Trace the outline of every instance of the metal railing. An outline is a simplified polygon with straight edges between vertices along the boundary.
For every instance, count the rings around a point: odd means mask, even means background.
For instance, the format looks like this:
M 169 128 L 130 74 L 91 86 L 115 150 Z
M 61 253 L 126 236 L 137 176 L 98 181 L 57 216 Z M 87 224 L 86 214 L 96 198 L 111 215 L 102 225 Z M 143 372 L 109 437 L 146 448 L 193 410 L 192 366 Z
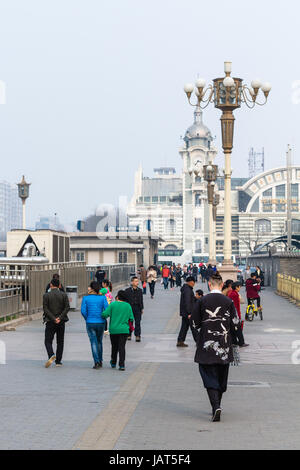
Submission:
M 10 294 L 0 299 L 0 318 L 21 313 L 30 314 L 40 311 L 42 309 L 43 299 L 47 284 L 50 282 L 54 274 L 59 274 L 61 283 L 64 287 L 71 286 L 77 286 L 78 290 L 78 296 L 80 297 L 87 293 L 87 287 L 93 279 L 97 270 L 97 266 L 88 266 L 83 262 L 75 262 L 51 264 L 31 265 L 24 263 L 13 264 L 9 263 L 4 264 L 0 262 L 0 289 Z M 130 282 L 130 278 L 135 272 L 135 264 L 117 264 L 115 265 L 101 265 L 101 268 L 106 272 L 106 276 L 112 283 L 115 289 Z
M 21 287 L 14 287 L 16 288 L 4 289 L 0 289 L 0 321 L 4 320 L 8 317 L 22 313 L 23 309 L 22 298 L 22 292 Z
M 63 263 L 43 265 L 31 266 L 28 272 L 28 295 L 26 292 L 26 297 L 28 309 L 28 313 L 33 313 L 41 309 L 46 286 L 51 281 L 53 274 L 58 273 L 60 277 L 60 281 L 63 286 L 78 286 L 78 296 L 84 295 L 87 291 L 88 281 L 86 271 L 86 266 L 84 262 L 71 262 L 69 263 Z
M 20 288 L 21 298 L 23 305 L 23 312 L 29 314 L 34 313 L 42 309 L 43 297 L 47 285 L 51 280 L 55 273 L 59 274 L 61 283 L 65 286 L 72 285 L 78 286 L 78 295 L 81 296 L 87 292 L 88 281 L 87 277 L 86 266 L 84 262 L 76 262 L 36 265 L 29 265 L 25 263 L 11 264 L 4 264 L 0 262 L 0 288 L 7 289 Z
M 129 283 L 132 276 L 136 274 L 136 266 L 133 264 L 117 264 L 113 265 L 101 265 L 101 269 L 105 271 L 106 275 L 106 278 L 110 280 L 113 284 L 113 288 Z M 95 275 L 98 266 L 90 265 L 86 267 L 88 275 L 88 282 L 95 280 Z
M 277 273 L 277 288 L 276 293 L 281 296 L 287 299 L 298 306 L 300 306 L 300 279 L 284 274 Z

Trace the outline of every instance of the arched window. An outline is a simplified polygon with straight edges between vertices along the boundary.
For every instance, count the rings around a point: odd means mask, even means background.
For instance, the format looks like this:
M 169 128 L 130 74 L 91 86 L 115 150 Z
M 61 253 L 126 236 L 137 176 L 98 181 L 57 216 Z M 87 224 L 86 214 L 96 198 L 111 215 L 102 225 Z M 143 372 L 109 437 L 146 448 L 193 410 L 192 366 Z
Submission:
M 149 219 L 145 221 L 144 224 L 144 230 L 147 231 L 152 231 L 152 223 L 151 219 Z
M 166 221 L 166 232 L 169 234 L 175 234 L 176 230 L 176 221 L 174 219 L 170 219 Z
M 165 246 L 165 248 L 163 249 L 168 250 L 176 250 L 178 249 L 176 245 L 168 244 L 170 245 Z
M 292 219 L 292 233 L 295 234 L 299 234 L 300 232 L 300 219 Z
M 271 221 L 266 219 L 260 219 L 255 222 L 255 231 L 258 232 L 263 232 L 263 233 L 267 232 L 271 232 Z

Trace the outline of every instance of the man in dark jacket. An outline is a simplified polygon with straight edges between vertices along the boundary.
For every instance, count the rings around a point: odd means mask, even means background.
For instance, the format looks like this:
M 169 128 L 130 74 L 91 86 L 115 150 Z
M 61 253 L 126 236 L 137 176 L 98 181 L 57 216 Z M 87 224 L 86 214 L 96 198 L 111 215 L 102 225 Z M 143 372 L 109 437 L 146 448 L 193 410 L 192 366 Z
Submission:
M 203 263 L 200 269 L 200 272 L 202 280 L 202 283 L 204 283 L 206 279 L 206 272 L 207 270 L 204 264 Z
M 102 284 L 102 281 L 106 278 L 106 274 L 104 270 L 99 266 L 97 269 L 96 273 L 95 274 L 95 278 L 98 283 L 99 283 L 101 289 Z
M 215 272 L 211 264 L 209 264 L 207 268 L 206 273 L 207 284 L 208 290 L 210 289 L 209 286 L 209 280 L 215 273 Z
M 63 292 L 65 292 L 64 286 L 62 285 L 60 281 L 59 282 L 59 290 Z M 52 278 L 54 279 L 58 279 L 58 281 L 60 277 L 58 273 L 54 273 Z M 46 293 L 51 291 L 50 284 L 50 282 L 46 287 L 46 291 L 45 291 Z
M 182 323 L 177 342 L 177 347 L 188 347 L 188 345 L 184 343 L 189 328 L 190 328 L 195 342 L 197 341 L 197 332 L 191 323 L 191 316 L 193 309 L 195 301 L 196 300 L 194 295 L 193 288 L 195 284 L 195 279 L 191 276 L 186 277 L 186 282 L 181 289 L 180 306 L 180 315 L 182 318 Z
M 218 274 L 213 274 L 209 281 L 210 292 L 201 299 L 197 301 L 194 307 L 192 315 L 192 321 L 195 328 L 200 330 L 198 335 L 197 346 L 195 357 L 195 362 L 199 364 L 199 371 L 208 394 L 212 409 L 212 421 L 220 421 L 221 411 L 221 403 L 222 395 L 227 389 L 229 365 L 233 360 L 233 352 L 232 345 L 237 344 L 236 329 L 239 322 L 234 305 L 231 299 L 223 295 L 221 291 L 223 283 L 221 276 Z
M 195 264 L 194 263 L 192 270 L 192 275 L 194 278 L 196 283 L 197 281 L 198 283 L 198 278 L 199 270 L 198 266 Z
M 46 369 L 55 361 L 57 366 L 61 366 L 64 342 L 65 322 L 69 321 L 67 314 L 70 308 L 68 297 L 65 293 L 60 291 L 59 286 L 59 279 L 52 279 L 50 285 L 51 291 L 44 294 L 43 299 L 43 308 L 44 312 L 43 319 L 46 324 L 45 335 L 45 345 L 48 355 L 48 360 L 45 365 Z M 54 355 L 52 343 L 56 333 L 57 347 L 56 355 Z
M 131 278 L 131 286 L 125 290 L 126 295 L 128 299 L 128 303 L 131 305 L 135 321 L 135 328 L 134 333 L 136 338 L 136 342 L 141 342 L 141 320 L 144 308 L 143 299 L 143 291 L 138 286 L 140 280 L 136 277 Z M 128 338 L 128 340 L 131 340 L 131 334 Z

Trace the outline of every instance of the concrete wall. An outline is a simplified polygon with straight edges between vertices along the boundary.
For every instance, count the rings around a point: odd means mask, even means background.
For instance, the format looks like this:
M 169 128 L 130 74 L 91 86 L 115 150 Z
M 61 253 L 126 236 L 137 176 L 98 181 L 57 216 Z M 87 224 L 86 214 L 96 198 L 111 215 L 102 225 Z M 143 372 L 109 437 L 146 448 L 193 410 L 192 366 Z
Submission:
M 253 266 L 259 265 L 265 273 L 265 285 L 275 288 L 277 287 L 277 273 L 289 275 L 300 279 L 300 254 L 293 254 L 283 253 L 281 254 L 274 254 L 273 256 L 265 255 L 253 255 L 248 258 L 248 265 Z

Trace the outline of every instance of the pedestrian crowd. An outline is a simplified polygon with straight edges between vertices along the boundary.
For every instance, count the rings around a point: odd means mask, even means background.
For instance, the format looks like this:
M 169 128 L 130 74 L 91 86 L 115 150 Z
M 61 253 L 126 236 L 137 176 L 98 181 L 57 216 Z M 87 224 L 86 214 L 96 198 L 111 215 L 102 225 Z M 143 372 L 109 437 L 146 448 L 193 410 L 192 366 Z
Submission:
M 216 266 L 209 264 L 206 266 L 203 262 L 198 265 L 191 263 L 189 264 L 184 264 L 181 268 L 181 264 L 177 265 L 173 264 L 169 266 L 164 264 L 161 268 L 162 283 L 165 290 L 169 288 L 174 289 L 174 286 L 181 287 L 183 281 L 186 281 L 187 277 L 192 276 L 195 280 L 195 282 L 198 282 L 198 277 L 201 277 L 202 282 L 208 285 L 208 281 L 212 274 L 214 274 L 217 270 Z
M 103 362 L 103 334 L 109 334 L 111 343 L 111 359 L 110 364 L 112 368 L 116 368 L 118 355 L 119 357 L 119 370 L 125 371 L 125 348 L 127 340 L 131 340 L 132 332 L 134 332 L 136 342 L 141 342 L 141 320 L 144 309 L 143 298 L 143 290 L 138 287 L 139 279 L 135 275 L 131 280 L 131 286 L 124 290 L 119 290 L 114 300 L 112 293 L 112 283 L 106 278 L 106 273 L 99 268 L 95 275 L 95 280 L 90 283 L 87 295 L 83 296 L 81 304 L 81 313 L 85 321 L 87 334 L 89 339 L 94 362 L 93 369 L 101 369 Z M 68 314 L 70 307 L 68 297 L 59 279 L 59 275 L 54 273 L 52 281 L 47 285 L 43 300 L 43 318 L 45 325 L 45 345 L 48 357 L 45 367 L 49 368 L 54 361 L 57 367 L 62 366 L 62 358 L 64 345 L 65 323 L 69 321 Z M 149 267 L 149 284 L 154 295 L 155 276 Z M 55 334 L 57 346 L 55 355 L 53 349 L 53 342 Z

